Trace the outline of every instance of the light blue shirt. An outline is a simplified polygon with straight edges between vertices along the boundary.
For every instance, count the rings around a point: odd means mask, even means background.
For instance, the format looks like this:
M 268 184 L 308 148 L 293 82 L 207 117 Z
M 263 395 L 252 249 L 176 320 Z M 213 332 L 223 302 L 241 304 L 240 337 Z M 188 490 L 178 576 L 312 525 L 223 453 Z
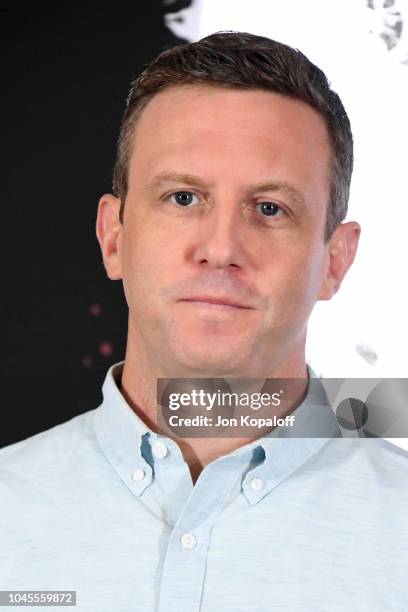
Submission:
M 117 387 L 123 364 L 117 364 L 109 370 L 103 388 L 103 405 L 63 424 L 0 450 L 0 590 L 76 590 L 77 610 L 97 612 L 187 612 L 408 611 L 408 453 L 381 439 L 343 438 L 333 411 L 325 403 L 322 388 L 309 365 L 309 393 L 297 410 L 295 428 L 289 433 L 278 428 L 271 434 L 216 459 L 204 468 L 194 486 L 178 444 L 151 431 L 127 404 Z M 296 437 L 296 427 L 313 422 L 313 437 Z

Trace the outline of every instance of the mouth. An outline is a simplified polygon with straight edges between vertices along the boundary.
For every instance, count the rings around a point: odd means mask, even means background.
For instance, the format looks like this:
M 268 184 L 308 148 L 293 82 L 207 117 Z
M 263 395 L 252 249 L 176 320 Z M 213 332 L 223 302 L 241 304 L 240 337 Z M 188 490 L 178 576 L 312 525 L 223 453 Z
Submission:
M 250 310 L 253 308 L 228 297 L 195 296 L 194 297 L 182 299 L 181 302 L 185 302 L 191 304 L 192 306 L 208 308 L 216 310 Z

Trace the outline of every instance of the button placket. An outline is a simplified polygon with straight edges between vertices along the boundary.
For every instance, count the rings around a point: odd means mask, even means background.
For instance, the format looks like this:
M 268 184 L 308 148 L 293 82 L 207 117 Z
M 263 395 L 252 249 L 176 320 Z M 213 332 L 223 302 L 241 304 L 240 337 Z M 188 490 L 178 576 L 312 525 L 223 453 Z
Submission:
M 237 472 L 242 469 L 242 465 L 246 465 L 246 459 L 237 457 L 215 462 L 204 469 L 196 483 L 174 526 L 168 542 L 163 568 L 159 602 L 159 612 L 178 612 L 183 609 L 184 599 L 187 587 L 189 600 L 189 611 L 194 612 L 199 612 L 203 590 L 210 535 L 218 516 L 237 481 L 238 476 Z M 188 555 L 188 563 L 186 563 L 186 555 Z M 182 566 L 183 572 L 178 571 Z
M 184 533 L 183 533 L 180 539 L 181 544 L 184 549 L 189 550 L 194 549 L 197 545 L 197 539 L 194 534 L 190 532 L 186 532 Z

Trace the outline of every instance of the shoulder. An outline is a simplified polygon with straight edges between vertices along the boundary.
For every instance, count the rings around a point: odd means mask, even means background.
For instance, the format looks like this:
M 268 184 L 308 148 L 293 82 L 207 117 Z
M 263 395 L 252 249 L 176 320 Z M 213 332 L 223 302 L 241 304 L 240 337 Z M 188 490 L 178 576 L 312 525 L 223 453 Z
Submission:
M 11 485 L 18 482 L 27 484 L 36 480 L 44 480 L 51 479 L 53 474 L 66 470 L 69 465 L 77 461 L 89 451 L 89 445 L 95 444 L 92 423 L 93 418 L 97 409 L 93 409 L 58 425 L 23 440 L 0 449 L 0 487 L 5 484 Z
M 332 465 L 333 469 L 337 470 L 350 480 L 355 479 L 363 486 L 370 483 L 379 486 L 383 489 L 397 490 L 408 497 L 408 451 L 385 439 L 379 438 L 335 438 L 330 441 L 323 450 L 324 459 Z
M 406 468 L 408 468 L 408 450 L 405 449 L 386 439 L 380 438 L 368 438 L 367 440 L 375 443 L 368 445 L 368 449 L 371 454 L 374 453 L 376 458 L 380 456 L 385 458 L 389 461 L 397 463 Z
M 405 486 L 406 493 L 408 493 L 408 451 L 385 439 L 378 438 L 376 439 L 368 439 L 367 450 L 367 456 L 377 475 L 397 482 Z

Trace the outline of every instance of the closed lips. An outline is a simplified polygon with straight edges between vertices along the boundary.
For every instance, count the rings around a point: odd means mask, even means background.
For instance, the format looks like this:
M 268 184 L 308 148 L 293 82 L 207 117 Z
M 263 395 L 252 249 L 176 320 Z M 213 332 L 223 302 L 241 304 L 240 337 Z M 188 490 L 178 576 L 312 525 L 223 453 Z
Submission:
M 207 303 L 217 305 L 228 306 L 238 308 L 245 308 L 247 309 L 252 308 L 238 301 L 234 301 L 234 300 L 228 297 L 197 296 L 192 296 L 194 297 L 185 298 L 180 301 Z

